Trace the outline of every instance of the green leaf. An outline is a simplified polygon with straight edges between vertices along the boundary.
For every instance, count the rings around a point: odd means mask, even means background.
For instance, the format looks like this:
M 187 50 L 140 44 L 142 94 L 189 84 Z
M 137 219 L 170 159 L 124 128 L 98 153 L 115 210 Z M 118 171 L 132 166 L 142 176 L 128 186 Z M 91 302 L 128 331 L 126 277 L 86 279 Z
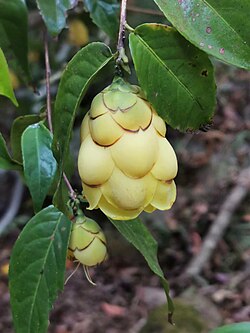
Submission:
M 232 324 L 220 327 L 210 332 L 213 333 L 249 333 L 250 331 L 250 322 L 244 322 L 240 323 Z
M 12 101 L 15 106 L 18 106 L 18 103 L 14 94 L 14 92 L 12 86 L 7 63 L 4 55 L 0 47 L 0 95 L 2 95 L 8 98 Z
M 212 55 L 223 61 L 243 68 L 250 69 L 250 22 L 249 18 L 250 8 L 250 0 L 239 0 L 236 2 L 233 0 L 191 0 L 154 0 L 159 7 L 168 19 L 182 35 L 195 45 L 207 53 Z
M 57 187 L 55 193 L 53 197 L 53 204 L 61 211 L 67 216 L 70 218 L 70 212 L 68 208 L 67 203 L 69 199 L 69 192 L 67 187 L 64 181 L 59 181 L 57 185 Z
M 143 223 L 141 222 L 139 218 L 128 221 L 120 221 L 109 219 L 112 223 L 123 236 L 141 253 L 147 262 L 150 268 L 160 279 L 163 285 L 166 295 L 168 303 L 169 321 L 172 322 L 172 317 L 174 310 L 174 306 L 171 298 L 169 294 L 169 287 L 168 283 L 158 262 L 157 255 L 157 243 Z
M 47 28 L 51 35 L 55 36 L 59 34 L 61 31 L 66 25 L 66 18 L 67 10 L 68 10 L 73 7 L 77 4 L 77 0 L 36 0 L 37 4 Z
M 9 170 L 21 170 L 22 168 L 22 166 L 15 162 L 10 156 L 7 148 L 6 143 L 1 133 L 0 134 L 0 169 Z
M 53 113 L 53 117 L 54 139 L 53 146 L 56 156 L 63 168 L 65 161 L 67 158 L 68 150 L 73 126 L 77 110 L 86 91 L 92 81 L 96 78 L 98 74 L 113 58 L 110 49 L 105 44 L 96 42 L 98 43 L 92 43 L 83 48 L 79 51 L 77 53 L 67 65 L 63 73 L 59 86 L 55 104 L 55 109 Z
M 183 131 L 189 129 L 196 129 L 206 124 L 210 121 L 214 111 L 215 101 L 215 85 L 213 67 L 207 55 L 199 50 L 183 38 L 174 28 L 159 24 L 143 24 L 135 29 L 134 33 L 130 34 L 130 47 L 139 82 L 147 97 L 161 117 L 173 127 Z
M 27 9 L 24 0 L 0 0 L 0 47 L 4 50 L 5 54 L 7 51 L 15 57 L 17 61 L 19 66 L 27 77 L 29 79 L 28 56 L 28 20 Z
M 117 39 L 119 24 L 119 20 L 118 16 L 119 10 L 119 3 L 115 0 L 85 0 L 84 3 L 85 6 L 90 13 L 90 15 L 94 23 L 101 29 L 106 32 L 109 36 L 115 40 Z
M 54 206 L 49 206 L 37 214 L 27 223 L 16 242 L 11 255 L 9 276 L 10 296 L 14 324 L 16 333 L 46 333 L 48 325 L 48 316 L 50 311 L 59 291 L 63 290 L 64 282 L 65 265 L 67 250 L 71 227 L 71 222 L 59 211 Z
M 22 152 L 23 159 L 24 173 L 25 179 L 30 191 L 33 200 L 34 208 L 36 212 L 40 210 L 42 206 L 44 200 L 47 194 L 52 183 L 57 169 L 57 164 L 52 152 L 51 148 L 52 144 L 52 136 L 48 129 L 41 123 L 39 123 L 32 125 L 28 126 L 26 130 L 23 132 L 21 140 Z
M 21 116 L 15 119 L 12 125 L 10 138 L 11 140 L 11 146 L 12 150 L 13 158 L 19 162 L 22 163 L 21 138 L 22 134 L 27 127 L 32 124 L 39 122 L 42 118 L 40 115 L 24 115 L 26 116 Z

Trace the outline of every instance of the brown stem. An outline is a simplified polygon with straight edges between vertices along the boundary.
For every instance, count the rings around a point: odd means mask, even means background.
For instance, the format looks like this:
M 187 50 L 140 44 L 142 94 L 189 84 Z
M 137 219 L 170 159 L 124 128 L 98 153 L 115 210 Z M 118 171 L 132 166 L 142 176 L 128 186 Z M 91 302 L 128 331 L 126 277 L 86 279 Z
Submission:
M 122 52 L 124 49 L 125 34 L 126 16 L 126 12 L 127 0 L 121 0 L 121 5 L 120 18 L 120 22 L 118 38 L 117 47 L 118 55 L 117 62 L 118 66 L 122 60 Z
M 72 199 L 76 199 L 76 194 L 71 185 L 68 178 L 67 177 L 65 173 L 63 173 L 63 177 L 66 185 L 68 188 L 70 195 L 70 196 Z
M 48 35 L 47 31 L 45 31 L 44 38 L 45 58 L 45 62 L 46 82 L 46 96 L 47 94 L 46 103 L 46 107 L 47 111 L 46 113 L 50 132 L 53 134 L 52 117 L 51 98 L 50 79 L 51 71 L 50 67 L 49 54 L 48 39 Z M 69 192 L 70 196 L 73 200 L 76 198 L 76 194 L 71 185 L 65 173 L 63 173 L 63 178 L 67 187 L 68 187 Z

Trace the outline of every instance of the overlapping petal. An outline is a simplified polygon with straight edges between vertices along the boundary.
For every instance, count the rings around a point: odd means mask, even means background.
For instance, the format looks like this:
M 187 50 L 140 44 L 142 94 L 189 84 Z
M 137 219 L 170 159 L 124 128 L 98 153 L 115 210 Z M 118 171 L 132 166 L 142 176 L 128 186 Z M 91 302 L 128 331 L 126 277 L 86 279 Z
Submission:
M 111 175 L 114 168 L 114 163 L 109 150 L 104 147 L 97 145 L 92 139 L 90 135 L 88 135 L 81 145 L 78 160 L 78 167 L 80 176 L 83 182 L 88 185 L 100 185 L 104 183 L 108 180 Z
M 83 183 L 82 184 L 83 192 L 87 198 L 89 203 L 89 209 L 91 210 L 97 208 L 100 200 L 102 196 L 102 194 L 100 186 L 98 187 L 92 186 L 92 187 L 87 185 Z
M 155 133 L 154 129 L 152 127 L 145 131 L 141 130 L 135 133 L 126 132 L 120 140 L 110 148 L 113 159 L 117 167 L 127 175 L 136 178 L 140 178 L 144 176 L 151 170 L 153 166 L 156 162 L 158 153 L 158 142 Z
M 97 265 L 101 263 L 105 260 L 107 253 L 106 245 L 104 244 L 96 237 L 88 247 L 83 250 L 78 250 L 77 248 L 74 252 L 74 256 L 78 261 L 82 263 L 86 266 L 93 266 Z
M 154 197 L 153 198 L 151 202 L 151 205 L 156 208 L 160 210 L 166 210 L 171 208 L 176 198 L 176 188 L 175 183 L 174 181 L 166 182 L 162 181 L 158 181 L 157 186 Z
M 81 142 L 88 136 L 89 132 L 89 113 L 87 113 L 84 118 L 81 125 L 80 134 L 80 142 Z
M 113 219 L 118 220 L 129 220 L 137 217 L 142 211 L 142 209 L 140 208 L 132 210 L 129 210 L 123 209 L 120 207 L 118 208 L 111 204 L 106 200 L 104 196 L 103 195 L 99 203 L 99 207 L 105 215 L 106 215 Z
M 165 181 L 170 180 L 171 180 L 176 177 L 177 171 L 177 161 L 175 153 L 172 147 L 168 141 L 164 138 L 159 137 L 161 138 L 158 138 L 159 150 L 158 158 L 151 172 L 156 179 Z
M 105 146 L 109 146 L 113 144 L 124 134 L 124 130 L 117 124 L 115 123 L 110 114 L 111 113 L 106 113 L 95 119 L 90 121 L 89 123 L 89 127 L 93 140 L 100 145 Z
M 111 176 L 107 182 L 102 185 L 101 189 L 104 196 L 109 203 L 117 207 L 117 208 L 121 208 L 127 210 L 132 210 L 140 208 L 143 208 L 146 196 L 147 189 L 145 184 L 143 178 L 141 178 L 136 181 L 134 179 L 127 176 L 121 171 L 117 168 L 115 168 Z
M 152 124 L 157 132 L 158 132 L 158 134 L 165 138 L 166 132 L 166 127 L 165 123 L 162 118 L 157 115 L 155 111 L 154 111 L 152 115 Z
M 119 108 L 117 112 L 113 113 L 112 112 L 112 117 L 115 121 L 118 124 L 125 130 L 135 132 L 141 129 L 145 130 L 149 127 L 152 119 L 152 113 L 149 105 L 143 100 L 139 98 L 137 98 L 136 103 L 134 103 L 131 107 L 131 108 L 121 111 Z
M 137 96 L 136 94 L 132 94 L 129 92 L 125 92 L 115 89 L 113 90 L 109 90 L 105 93 L 103 95 L 103 102 L 106 108 L 110 111 L 114 113 L 119 110 L 123 112 L 129 111 L 137 102 Z
M 91 106 L 90 111 L 89 109 L 89 114 L 92 119 L 94 119 L 108 112 L 109 111 L 105 105 L 103 99 L 103 93 L 99 93 L 93 100 Z

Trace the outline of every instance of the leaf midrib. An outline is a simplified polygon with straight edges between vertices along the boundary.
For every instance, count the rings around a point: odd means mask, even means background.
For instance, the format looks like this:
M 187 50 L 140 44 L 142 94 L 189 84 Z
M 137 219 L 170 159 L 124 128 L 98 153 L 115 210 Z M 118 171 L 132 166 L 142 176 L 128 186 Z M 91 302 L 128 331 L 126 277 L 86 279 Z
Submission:
M 39 129 L 41 129 L 40 125 L 38 129 L 37 127 L 37 130 L 35 134 L 36 142 L 37 149 L 36 149 L 37 165 L 38 177 L 37 176 L 39 188 L 39 194 L 40 192 L 41 184 L 40 173 L 41 175 L 40 170 L 41 170 L 40 163 L 40 158 L 39 160 L 40 153 L 40 149 L 38 143 L 38 135 Z
M 229 29 L 235 33 L 243 43 L 245 46 L 245 41 L 239 33 L 237 32 L 236 31 L 227 21 L 227 19 L 226 21 L 217 10 L 206 1 L 208 0 L 202 0 L 202 2 L 206 5 L 221 19 Z M 249 45 L 247 45 L 248 49 L 249 47 Z
M 203 108 L 199 101 L 198 101 L 192 93 L 188 88 L 175 74 L 154 51 L 143 39 L 142 37 L 137 34 L 134 34 L 149 51 L 158 61 L 171 75 L 179 84 L 186 92 L 190 97 L 198 106 L 199 108 L 203 110 Z
M 40 128 L 41 128 L 39 123 L 39 127 L 36 127 L 35 130 L 35 145 L 34 147 L 36 156 L 36 160 L 39 162 L 39 145 L 37 145 L 38 137 L 38 133 Z M 40 164 L 41 163 L 37 163 L 36 174 L 38 174 L 38 177 L 36 177 L 38 186 L 38 190 L 39 189 L 41 188 L 40 175 Z M 34 181 L 30 182 L 30 177 L 28 177 L 29 181 L 28 182 L 31 194 L 33 199 L 34 199 L 33 196 L 34 195 L 33 188 L 32 190 L 30 189 L 35 187 L 32 186 Z M 23 161 L 25 176 L 27 173 L 26 162 L 26 158 L 24 158 Z M 28 129 L 31 130 L 32 130 L 32 128 Z M 24 142 L 23 143 L 24 145 Z M 37 186 L 36 187 L 37 189 Z M 39 192 L 40 194 L 40 191 Z
M 36 301 L 38 291 L 41 281 L 44 276 L 45 279 L 45 275 L 44 274 L 40 274 L 39 279 L 38 277 L 37 287 L 36 287 L 33 299 L 33 302 L 31 306 L 29 322 L 28 327 L 28 333 L 35 333 L 31 331 L 30 332 L 31 325 L 31 321 L 33 317 L 33 314 Z M 42 269 L 44 269 L 46 261 L 47 261 L 48 255 L 50 251 L 52 245 L 55 240 L 55 238 L 53 239 L 51 239 L 42 265 Z M 63 217 L 62 212 L 57 220 L 56 225 L 56 226 L 53 232 L 54 235 L 59 226 L 61 218 Z
M 249 45 L 246 45 L 245 42 L 245 41 L 241 36 L 230 24 L 227 20 L 226 21 L 217 10 L 206 1 L 208 0 L 202 0 L 202 2 L 214 12 L 225 24 L 230 30 L 234 32 L 243 43 L 245 45 L 250 49 Z M 155 1 L 159 7 L 165 15 L 167 17 L 169 17 L 167 10 L 163 8 L 164 4 L 162 0 L 160 5 L 157 0 L 155 0 Z M 184 30 L 183 32 L 182 30 L 182 34 L 183 34 L 187 35 Z M 171 22 L 173 21 L 169 18 Z

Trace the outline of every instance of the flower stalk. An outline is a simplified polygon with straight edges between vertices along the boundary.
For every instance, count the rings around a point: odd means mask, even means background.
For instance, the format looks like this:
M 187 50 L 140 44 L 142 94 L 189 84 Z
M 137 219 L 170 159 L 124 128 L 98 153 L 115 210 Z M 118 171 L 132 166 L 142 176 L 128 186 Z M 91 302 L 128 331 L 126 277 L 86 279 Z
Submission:
M 127 0 L 123 0 L 121 1 L 120 22 L 117 45 L 117 51 L 118 55 L 116 61 L 116 65 L 117 75 L 119 76 L 123 76 L 123 70 L 124 70 L 130 74 L 130 70 L 128 64 L 128 58 L 125 53 L 125 31 L 127 23 L 126 22 L 126 12 Z
M 119 31 L 118 38 L 117 47 L 118 55 L 117 62 L 120 62 L 122 59 L 124 47 L 125 37 L 126 16 L 126 12 L 127 0 L 122 0 L 121 2 L 120 21 Z

